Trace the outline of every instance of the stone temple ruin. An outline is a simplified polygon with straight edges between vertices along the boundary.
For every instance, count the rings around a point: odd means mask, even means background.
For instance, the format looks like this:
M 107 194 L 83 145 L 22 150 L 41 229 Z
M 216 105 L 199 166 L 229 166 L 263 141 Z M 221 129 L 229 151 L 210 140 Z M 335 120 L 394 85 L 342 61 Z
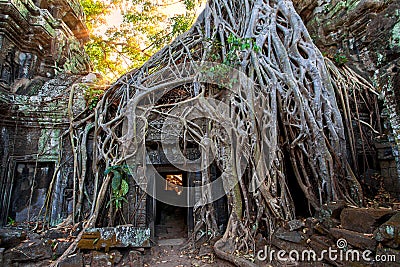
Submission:
M 0 23 L 0 46 L 1 134 L 1 204 L 1 225 L 7 224 L 7 218 L 13 218 L 17 221 L 32 221 L 37 219 L 51 181 L 56 172 L 56 163 L 59 159 L 63 133 L 69 127 L 67 110 L 68 100 L 68 89 L 74 84 L 82 81 L 82 76 L 90 72 L 90 62 L 83 49 L 83 45 L 88 39 L 88 34 L 81 5 L 76 1 L 0 1 L 1 14 Z M 67 199 L 71 197 L 71 189 L 68 183 L 70 164 L 68 150 L 63 156 L 65 162 L 57 178 L 57 190 L 53 199 L 57 205 L 52 207 L 51 220 L 53 225 L 65 218 L 69 212 Z M 80 108 L 85 109 L 85 101 L 82 94 L 80 100 Z M 36 189 L 31 191 L 32 183 Z
M 39 221 L 51 228 L 72 217 L 74 210 L 72 202 L 77 190 L 74 186 L 74 156 L 68 131 L 72 126 L 78 128 L 80 115 L 88 111 L 85 98 L 85 90 L 90 86 L 96 86 L 96 75 L 91 72 L 90 62 L 82 47 L 89 38 L 81 5 L 75 0 L 32 1 L 28 0 L 0 0 L 0 216 L 0 225 L 14 224 L 34 228 Z M 95 228 L 86 230 L 78 247 L 82 249 L 108 249 L 118 247 L 152 247 L 156 239 L 177 237 L 188 238 L 193 230 L 196 220 L 192 208 L 179 208 L 161 202 L 143 192 L 138 185 L 130 182 L 128 200 L 123 209 L 124 226 L 108 227 L 105 218 L 108 214 L 101 214 Z M 372 113 L 377 114 L 380 121 L 380 133 L 376 134 L 371 127 L 352 121 L 357 127 L 355 147 L 358 152 L 352 159 L 358 162 L 358 174 L 362 179 L 362 185 L 371 198 L 379 202 L 397 202 L 400 194 L 399 154 L 397 128 L 392 127 L 395 117 L 392 113 L 399 110 L 398 93 L 392 88 L 383 88 L 391 102 L 381 101 L 377 110 L 373 111 L 359 99 L 360 121 L 369 121 Z M 195 186 L 201 182 L 201 173 L 183 171 L 170 163 L 166 153 L 174 157 L 174 148 L 161 148 L 160 143 L 160 130 L 164 121 L 153 119 L 146 138 L 147 162 L 155 167 L 168 183 L 158 184 L 153 189 L 178 197 L 190 197 L 196 200 L 201 199 L 201 192 L 196 190 L 193 196 L 180 195 L 178 185 Z M 368 27 L 359 24 L 342 42 L 360 41 L 359 51 L 351 50 L 347 51 L 354 61 L 353 67 L 361 74 L 379 71 L 396 72 L 393 68 L 398 68 L 398 56 L 394 53 L 386 55 L 384 65 L 372 57 L 368 59 L 375 64 L 370 70 L 362 69 L 359 58 L 369 54 L 364 51 L 373 49 L 361 41 L 361 34 L 370 33 L 367 37 L 373 36 Z M 93 128 L 86 128 L 79 133 L 87 135 L 85 141 L 74 146 L 87 156 L 85 190 L 88 199 L 93 198 L 94 175 L 91 164 L 93 152 Z M 314 14 L 314 18 L 321 15 L 314 5 L 301 5 L 302 1 L 294 1 L 311 32 L 315 33 L 319 30 L 310 14 Z M 223 230 L 228 222 L 228 207 L 226 198 L 221 198 L 213 203 L 218 215 L 216 221 Z M 201 153 L 197 146 L 186 148 L 186 157 L 191 160 L 199 158 Z M 177 101 L 183 94 L 177 90 L 162 101 Z M 94 210 L 90 203 L 82 203 L 81 216 Z M 218 176 L 218 167 L 211 165 L 211 180 Z M 393 8 L 388 5 L 378 9 L 383 14 L 389 14 Z M 332 47 L 324 47 L 322 38 L 315 42 L 329 54 Z M 370 229 L 358 229 L 352 225 L 345 229 L 371 233 Z M 389 214 L 371 215 L 377 222 Z M 342 219 L 335 213 L 335 218 L 327 221 L 328 225 Z M 342 211 L 343 207 L 338 204 L 331 209 Z M 338 34 L 327 35 L 337 42 Z M 357 142 L 362 137 L 368 139 L 368 143 Z M 303 194 L 293 200 L 301 202 Z M 68 114 L 68 108 L 73 105 L 72 114 Z M 333 236 L 340 237 L 340 233 L 333 231 Z M 298 208 L 306 209 L 306 205 L 299 204 Z M 115 236 L 109 243 L 107 236 Z M 291 239 L 283 234 L 283 240 Z M 348 222 L 345 217 L 341 223 Z M 332 5 L 332 14 L 336 5 Z M 349 105 L 353 110 L 356 105 Z M 377 23 L 375 17 L 372 22 Z M 346 44 L 341 49 L 346 49 Z

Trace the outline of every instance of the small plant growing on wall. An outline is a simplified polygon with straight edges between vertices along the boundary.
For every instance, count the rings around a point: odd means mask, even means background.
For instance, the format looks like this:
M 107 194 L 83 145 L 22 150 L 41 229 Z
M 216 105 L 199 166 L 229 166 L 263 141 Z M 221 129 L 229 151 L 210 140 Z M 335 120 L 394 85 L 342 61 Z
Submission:
M 116 166 L 111 166 L 106 169 L 104 174 L 107 175 L 112 174 L 113 176 L 111 182 L 112 191 L 112 195 L 110 200 L 107 204 L 107 208 L 108 207 L 112 204 L 114 205 L 117 211 L 121 209 L 122 207 L 122 203 L 124 202 L 128 203 L 128 202 L 125 196 L 126 196 L 129 190 L 129 186 L 127 181 L 127 177 L 129 173 L 127 166 L 119 165 L 114 165 Z

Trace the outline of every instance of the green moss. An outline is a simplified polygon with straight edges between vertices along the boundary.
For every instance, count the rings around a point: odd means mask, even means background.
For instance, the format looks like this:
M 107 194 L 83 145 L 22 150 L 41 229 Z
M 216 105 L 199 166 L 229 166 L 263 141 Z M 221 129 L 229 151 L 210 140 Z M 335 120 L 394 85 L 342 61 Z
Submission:
M 385 57 L 385 56 L 379 53 L 377 53 L 377 64 L 378 66 L 382 65 L 383 61 L 384 63 Z
M 348 10 L 352 10 L 356 8 L 356 7 L 360 2 L 360 0 L 349 0 L 347 1 L 346 2 L 346 6 Z
M 17 8 L 21 15 L 26 19 L 28 19 L 28 17 L 30 13 L 29 11 L 22 2 L 23 1 L 17 0 L 13 0 L 11 1 L 13 5 Z
M 400 21 L 394 25 L 394 26 L 391 33 L 392 34 L 390 39 L 389 42 L 390 48 L 394 49 L 395 48 L 400 47 Z

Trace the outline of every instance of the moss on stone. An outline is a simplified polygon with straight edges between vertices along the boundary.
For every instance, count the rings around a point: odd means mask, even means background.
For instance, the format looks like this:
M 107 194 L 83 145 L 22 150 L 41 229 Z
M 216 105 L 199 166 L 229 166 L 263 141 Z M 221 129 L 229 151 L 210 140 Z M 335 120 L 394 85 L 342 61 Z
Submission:
M 391 32 L 392 33 L 391 37 L 389 41 L 389 45 L 391 49 L 392 49 L 400 47 L 400 21 L 394 25 L 394 26 Z

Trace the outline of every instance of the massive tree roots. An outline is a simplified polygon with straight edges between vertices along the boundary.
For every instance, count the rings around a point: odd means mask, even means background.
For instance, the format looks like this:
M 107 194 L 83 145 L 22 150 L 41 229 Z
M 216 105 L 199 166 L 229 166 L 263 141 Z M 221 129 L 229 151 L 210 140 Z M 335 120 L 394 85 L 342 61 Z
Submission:
M 341 81 L 337 76 L 333 81 L 331 75 L 342 76 L 333 65 L 329 74 L 322 55 L 314 45 L 302 21 L 289 0 L 210 0 L 193 27 L 155 55 L 140 68 L 121 77 L 106 93 L 95 110 L 95 145 L 93 167 L 95 171 L 95 191 L 89 226 L 95 224 L 101 208 L 107 203 L 111 173 L 103 177 L 104 170 L 112 166 L 128 164 L 137 183 L 143 185 L 151 183 L 146 158 L 146 136 L 153 120 L 164 121 L 163 131 L 170 132 L 177 128 L 175 133 L 183 150 L 189 143 L 197 145 L 203 153 L 198 162 L 202 166 L 207 166 L 209 154 L 215 155 L 214 161 L 220 171 L 224 192 L 228 198 L 229 220 L 221 239 L 214 245 L 218 255 L 232 261 L 231 251 L 236 251 L 236 257 L 256 251 L 254 237 L 258 232 L 268 238 L 281 223 L 297 216 L 288 184 L 297 183 L 308 202 L 309 212 L 318 210 L 322 203 L 338 200 L 359 204 L 361 199 L 361 189 L 347 161 L 344 125 L 338 106 L 334 88 L 343 88 L 345 82 L 339 85 L 332 83 Z M 201 171 L 202 195 L 194 204 L 197 225 L 191 240 L 196 241 L 222 234 L 217 224 L 212 203 L 214 191 L 210 185 L 210 172 L 204 167 Z M 174 125 L 170 130 L 167 124 Z

